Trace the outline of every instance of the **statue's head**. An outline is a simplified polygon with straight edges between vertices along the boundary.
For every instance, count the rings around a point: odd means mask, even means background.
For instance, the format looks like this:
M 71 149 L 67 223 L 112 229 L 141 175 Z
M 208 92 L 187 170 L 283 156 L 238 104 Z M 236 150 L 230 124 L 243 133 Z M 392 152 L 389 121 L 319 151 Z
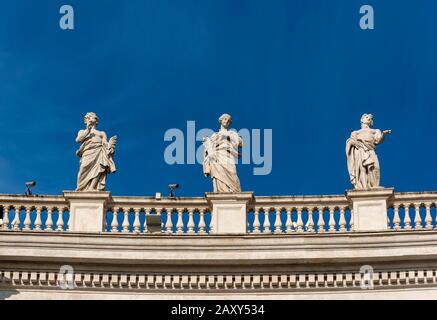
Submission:
M 373 127 L 373 115 L 371 114 L 363 114 L 361 118 L 361 124 L 364 124 L 370 126 L 368 127 Z
M 232 117 L 230 115 L 225 113 L 226 114 L 221 115 L 219 119 L 219 121 L 220 125 L 227 129 L 231 124 L 232 122 Z
M 99 120 L 97 116 L 94 112 L 89 112 L 85 115 L 84 119 L 84 123 L 87 125 L 89 124 L 93 125 L 97 125 Z

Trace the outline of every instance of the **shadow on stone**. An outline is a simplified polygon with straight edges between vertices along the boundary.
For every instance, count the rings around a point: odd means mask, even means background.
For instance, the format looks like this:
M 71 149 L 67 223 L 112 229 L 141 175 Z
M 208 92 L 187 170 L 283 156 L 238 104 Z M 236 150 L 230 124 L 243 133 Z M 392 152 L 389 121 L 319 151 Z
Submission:
M 162 229 L 161 230 L 162 222 L 161 216 L 155 215 L 148 215 L 146 219 L 147 219 L 147 225 L 148 233 L 152 233 L 153 234 L 157 233 L 161 233 Z

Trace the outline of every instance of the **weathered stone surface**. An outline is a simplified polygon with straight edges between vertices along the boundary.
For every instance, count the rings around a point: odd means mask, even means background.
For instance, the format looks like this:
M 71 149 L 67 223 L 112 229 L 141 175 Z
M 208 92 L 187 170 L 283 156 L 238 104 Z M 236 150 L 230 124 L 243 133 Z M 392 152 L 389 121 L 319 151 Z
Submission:
M 380 131 L 382 130 L 373 129 L 373 115 L 369 114 L 364 114 L 361 119 L 361 129 L 353 132 L 346 143 L 346 149 L 348 168 L 350 179 L 354 189 L 359 190 L 366 190 L 380 187 L 380 166 L 378 158 L 375 151 L 377 145 L 382 143 L 387 135 L 391 133 L 391 130 Z
M 394 195 L 394 189 L 389 189 L 379 188 L 381 189 L 363 190 L 351 190 L 346 192 L 347 198 L 353 203 L 353 222 L 354 220 L 353 229 L 355 231 L 384 231 L 388 230 L 387 216 L 388 202 Z
M 204 148 L 204 159 L 203 168 L 205 176 L 210 176 L 213 183 L 214 192 L 241 192 L 240 180 L 239 180 L 236 169 L 236 160 L 239 156 L 239 149 L 242 145 L 243 142 L 236 132 L 228 130 L 232 122 L 231 116 L 227 114 L 224 114 L 218 119 L 221 126 L 219 132 L 215 133 L 209 138 L 205 138 L 203 142 Z
M 208 193 L 202 198 L 160 199 L 137 197 L 112 197 L 107 192 L 67 192 L 62 196 L 25 197 L 17 195 L 0 195 L 0 204 L 3 210 L 10 209 L 10 222 L 3 225 L 0 231 L 0 297 L 11 299 L 124 299 L 209 298 L 228 299 L 261 298 L 347 299 L 388 298 L 398 299 L 423 297 L 428 298 L 437 291 L 437 237 L 432 220 L 437 200 L 437 192 L 394 193 L 392 189 L 352 190 L 341 196 L 295 196 L 253 197 L 253 193 Z M 177 229 L 203 228 L 199 217 L 211 214 L 212 222 L 210 233 L 179 232 L 151 234 L 144 231 L 144 215 L 164 216 L 173 211 Z M 70 221 L 64 224 L 70 228 L 61 232 L 46 228 L 48 218 L 42 220 L 41 229 L 14 228 L 30 220 L 28 213 L 36 208 L 36 213 L 70 210 Z M 247 229 L 248 217 L 262 214 L 271 216 L 270 232 L 254 233 Z M 60 268 L 65 265 L 73 267 L 74 275 L 67 274 L 65 279 L 72 279 L 74 290 L 60 291 Z M 373 269 L 368 283 L 375 287 L 371 290 L 361 290 L 363 266 Z M 321 232 L 320 220 L 310 221 L 309 215 L 314 212 L 324 212 L 326 228 Z M 122 213 L 123 222 L 119 229 L 113 215 L 109 210 Z M 388 231 L 387 210 L 391 207 L 391 220 L 399 226 Z M 353 214 L 350 230 L 345 228 L 345 211 Z M 112 223 L 103 231 L 105 212 L 110 212 Z M 193 213 L 198 213 L 198 224 L 193 223 Z M 190 217 L 182 224 L 182 213 Z M 21 209 L 26 215 L 16 215 Z M 172 229 L 167 224 L 163 230 Z
M 105 191 L 106 185 L 106 177 L 108 173 L 112 173 L 116 171 L 116 167 L 113 158 L 118 137 L 114 136 L 107 142 L 107 137 L 105 132 L 97 130 L 98 118 L 95 113 L 90 112 L 85 115 L 84 120 L 86 127 L 86 129 L 79 131 L 76 139 L 76 142 L 80 144 L 80 148 L 76 151 L 77 156 L 81 158 L 80 163 L 80 167 L 77 180 L 77 187 L 76 191 Z
M 104 222 L 106 205 L 112 195 L 108 192 L 80 192 L 64 191 L 64 196 L 70 204 L 70 213 L 69 230 L 73 232 L 94 232 L 99 233 L 103 231 Z
M 215 234 L 234 235 L 238 234 L 243 235 L 247 233 L 247 224 L 246 220 L 247 212 L 247 206 L 253 199 L 253 192 L 246 192 L 244 193 L 206 193 L 206 199 L 211 203 L 212 209 L 211 223 L 212 229 L 211 234 Z

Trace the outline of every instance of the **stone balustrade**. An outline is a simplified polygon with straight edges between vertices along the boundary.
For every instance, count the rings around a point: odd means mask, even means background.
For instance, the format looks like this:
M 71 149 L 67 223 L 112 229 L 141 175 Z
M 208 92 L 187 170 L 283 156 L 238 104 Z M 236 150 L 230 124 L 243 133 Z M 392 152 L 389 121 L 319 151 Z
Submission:
M 437 212 L 436 208 L 437 204 L 437 192 L 428 192 L 424 193 L 395 193 L 393 199 L 389 202 L 388 221 L 387 225 L 389 230 L 397 231 L 404 230 L 431 230 L 436 228 L 436 216 Z
M 284 235 L 297 233 L 310 234 L 374 231 L 431 230 L 436 229 L 436 214 L 437 192 L 395 193 L 392 188 L 367 191 L 347 191 L 345 195 L 329 196 L 254 196 L 250 192 L 234 194 L 207 193 L 205 197 L 168 198 L 140 197 L 121 197 L 113 196 L 108 192 L 64 192 L 64 196 L 42 196 L 0 195 L 0 211 L 2 218 L 0 222 L 0 230 L 13 231 L 75 232 L 121 234 L 192 235 L 224 234 L 231 235 Z
M 248 209 L 248 229 L 250 234 L 287 234 L 295 232 L 300 233 L 346 232 L 351 230 L 353 226 L 350 204 L 345 196 L 306 196 L 302 197 L 256 197 L 254 203 Z
M 50 232 L 57 231 L 59 232 L 68 231 L 69 211 L 69 205 L 65 198 L 61 196 L 36 196 L 6 195 L 0 195 L 0 203 L 2 215 L 2 222 L 0 226 L 0 230 L 23 231 L 43 231 Z
M 154 198 L 126 197 L 113 197 L 110 202 L 108 211 L 106 212 L 104 232 L 113 233 L 126 233 L 143 234 L 145 233 L 175 235 L 194 234 L 208 234 L 211 230 L 210 219 L 210 210 L 207 201 L 203 198 L 181 198 L 177 199 L 165 198 L 158 200 Z
M 252 192 L 232 193 L 206 193 L 204 197 L 166 198 L 113 196 L 108 192 L 66 192 L 61 196 L 40 196 L 0 195 L 0 299 L 63 299 L 146 298 L 209 298 L 213 295 L 239 299 L 246 297 L 324 299 L 334 297 L 367 298 L 437 297 L 437 249 L 436 214 L 437 192 L 395 193 L 393 189 L 347 191 L 344 195 L 324 196 L 254 196 Z

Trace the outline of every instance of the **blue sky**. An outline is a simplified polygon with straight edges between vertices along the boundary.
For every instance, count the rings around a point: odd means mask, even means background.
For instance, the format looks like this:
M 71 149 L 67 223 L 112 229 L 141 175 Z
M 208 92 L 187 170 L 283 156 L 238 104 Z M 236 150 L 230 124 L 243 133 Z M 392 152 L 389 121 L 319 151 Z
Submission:
M 437 109 L 437 2 L 433 0 L 402 1 L 326 0 L 116 0 L 48 1 L 17 0 L 2 1 L 0 13 L 0 193 L 23 193 L 26 180 L 38 180 L 36 192 L 40 194 L 57 194 L 75 188 L 78 165 L 75 136 L 83 126 L 83 114 L 92 110 L 100 116 L 100 129 L 120 138 L 115 158 L 118 172 L 108 177 L 108 188 L 116 195 L 153 195 L 157 190 L 167 194 L 167 183 L 180 182 L 179 196 L 200 196 L 213 189 L 210 180 L 203 177 L 201 165 L 167 165 L 164 160 L 164 132 L 171 128 L 185 129 L 187 120 L 195 121 L 198 128 L 217 128 L 217 118 L 224 112 L 232 114 L 235 128 L 273 129 L 273 170 L 269 176 L 253 176 L 251 165 L 240 165 L 238 169 L 243 189 L 259 195 L 290 194 L 340 194 L 350 187 L 346 166 L 345 142 L 351 131 L 358 128 L 361 114 L 369 112 L 375 114 L 375 128 L 393 129 L 393 133 L 378 150 L 382 168 L 382 184 L 403 191 L 435 190 L 437 179 L 436 161 L 437 157 L 436 127 Z M 365 32 L 359 28 L 359 7 L 369 3 L 375 8 L 375 30 Z M 68 3 L 75 8 L 75 31 L 62 31 L 59 27 L 59 7 Z

